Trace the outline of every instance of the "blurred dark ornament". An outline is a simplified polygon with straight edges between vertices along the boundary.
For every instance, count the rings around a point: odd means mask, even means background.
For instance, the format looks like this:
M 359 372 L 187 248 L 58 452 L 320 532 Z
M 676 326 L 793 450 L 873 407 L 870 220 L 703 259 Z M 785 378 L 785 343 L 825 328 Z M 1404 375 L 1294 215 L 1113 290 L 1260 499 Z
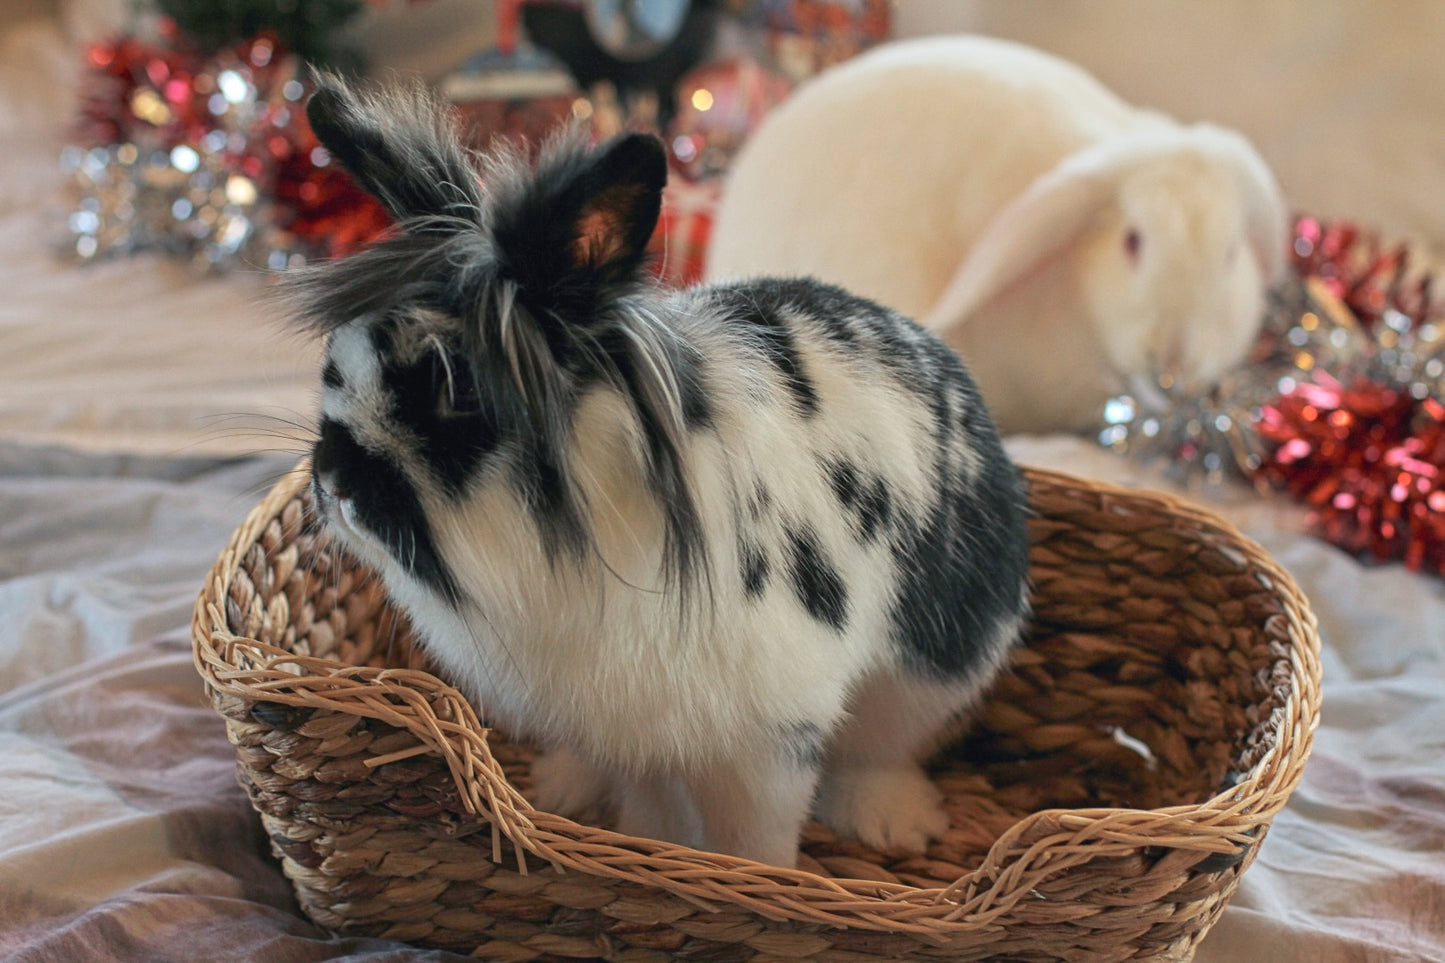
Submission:
M 530 40 L 561 60 L 582 90 L 590 91 L 599 84 L 610 84 L 624 108 L 640 97 L 655 105 L 656 126 L 665 127 L 676 111 L 676 87 L 681 78 L 709 55 L 721 14 L 716 0 L 626 0 L 574 2 L 535 0 L 522 4 L 522 23 Z
M 264 34 L 274 37 L 279 46 L 310 64 L 345 70 L 354 70 L 360 67 L 360 55 L 346 40 L 345 28 L 365 9 L 365 0 L 154 0 L 154 7 L 174 25 L 173 38 L 203 55 L 211 55 Z

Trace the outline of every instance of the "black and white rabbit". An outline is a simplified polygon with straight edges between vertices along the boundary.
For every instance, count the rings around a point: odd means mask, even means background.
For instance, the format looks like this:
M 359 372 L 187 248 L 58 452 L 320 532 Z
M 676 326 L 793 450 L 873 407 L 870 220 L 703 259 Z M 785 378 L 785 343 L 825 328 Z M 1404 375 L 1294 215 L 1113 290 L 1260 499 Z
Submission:
M 534 165 L 515 153 L 473 159 L 459 143 L 442 108 L 420 89 L 364 91 L 323 76 L 307 112 L 324 146 L 402 221 L 399 234 L 363 253 L 301 273 L 293 282 L 301 316 L 328 336 L 312 484 L 318 511 L 340 542 L 376 569 L 437 663 L 494 723 L 546 750 L 534 769 L 538 806 L 571 814 L 604 800 L 616 808 L 618 830 L 787 866 L 795 863 L 800 826 L 809 813 L 882 850 L 917 853 L 948 827 L 939 795 L 918 764 L 989 684 L 1018 637 L 1028 608 L 1024 489 L 961 362 L 934 337 L 892 311 L 812 281 L 769 280 L 664 292 L 644 274 L 644 248 L 658 220 L 667 162 L 656 138 L 627 134 L 594 150 L 574 135 L 546 144 Z

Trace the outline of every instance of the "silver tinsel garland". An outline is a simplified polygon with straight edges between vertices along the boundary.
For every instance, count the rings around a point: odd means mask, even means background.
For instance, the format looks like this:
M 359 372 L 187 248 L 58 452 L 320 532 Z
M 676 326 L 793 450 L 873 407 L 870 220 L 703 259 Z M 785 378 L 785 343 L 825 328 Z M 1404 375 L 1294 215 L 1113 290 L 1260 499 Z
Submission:
M 305 89 L 290 70 L 277 80 L 272 69 L 267 90 L 259 90 L 252 68 L 233 57 L 224 57 L 189 82 L 195 90 L 211 92 L 204 100 L 209 129 L 194 130 L 177 140 L 168 102 L 149 87 L 138 88 L 125 106 L 136 116 L 124 141 L 97 146 L 65 148 L 60 166 L 72 179 L 78 200 L 67 218 L 67 253 L 82 262 L 152 251 L 189 260 L 201 270 L 280 269 L 305 258 L 300 243 L 281 227 L 271 192 L 277 166 L 273 138 L 286 138 Z
M 1260 337 L 1249 359 L 1209 385 L 1184 384 L 1165 372 L 1142 378 L 1105 404 L 1098 442 L 1111 450 L 1146 462 L 1164 462 L 1168 476 L 1181 483 L 1217 483 L 1229 478 L 1252 478 L 1261 466 L 1266 447 L 1256 430 L 1265 406 L 1321 376 L 1343 384 L 1361 378 L 1406 392 L 1416 399 L 1445 398 L 1445 327 L 1432 319 L 1419 323 L 1398 310 L 1384 309 L 1373 331 L 1367 331 L 1343 304 L 1314 278 L 1298 275 L 1272 290 Z

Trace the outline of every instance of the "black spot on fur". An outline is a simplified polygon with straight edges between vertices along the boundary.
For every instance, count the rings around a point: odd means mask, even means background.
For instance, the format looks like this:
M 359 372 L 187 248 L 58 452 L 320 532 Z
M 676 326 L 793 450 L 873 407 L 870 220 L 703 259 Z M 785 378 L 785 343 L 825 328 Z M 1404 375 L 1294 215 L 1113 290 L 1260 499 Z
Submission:
M 750 282 L 746 287 L 747 303 L 759 315 L 776 318 L 785 313 L 808 319 L 809 326 L 815 328 L 838 347 L 861 348 L 859 318 L 891 313 L 875 303 L 850 293 L 841 288 L 809 278 L 768 278 Z
M 828 462 L 826 468 L 832 490 L 842 506 L 852 516 L 857 537 L 864 543 L 875 541 L 888 525 L 891 515 L 891 495 L 886 481 L 880 477 L 866 477 L 849 461 L 840 459 Z
M 844 508 L 851 508 L 857 503 L 859 480 L 857 470 L 853 464 L 845 460 L 838 460 L 829 463 L 828 468 L 829 480 L 834 493 Z
M 365 331 L 373 355 L 381 360 L 389 356 L 394 344 L 394 324 L 379 323 L 366 326 Z
M 327 387 L 334 389 L 338 389 L 344 386 L 344 380 L 337 365 L 333 361 L 328 359 L 323 367 L 322 376 L 323 384 Z
M 768 353 L 769 359 L 782 375 L 785 384 L 795 401 L 799 411 L 805 417 L 815 416 L 819 408 L 819 400 L 813 383 L 805 370 L 792 333 L 784 326 L 775 323 L 759 326 L 758 332 Z
M 1024 498 L 1021 482 L 1014 467 L 1000 456 L 986 458 L 982 477 L 969 487 L 951 483 L 929 515 L 896 532 L 890 546 L 902 581 L 890 615 L 896 642 L 914 670 L 946 678 L 963 678 L 973 673 L 990 653 L 985 644 L 1005 620 L 1021 614 L 1028 567 Z
M 873 363 L 899 387 L 929 404 L 948 384 L 959 364 L 956 354 L 910 319 L 867 299 L 858 297 L 840 288 L 808 278 L 789 279 L 767 279 L 715 286 L 707 294 L 709 305 L 739 325 L 745 325 L 763 343 L 769 361 L 777 368 L 805 416 L 816 412 L 819 401 L 815 387 L 801 363 L 796 345 L 801 340 Z
M 812 618 L 841 631 L 846 626 L 848 598 L 841 576 L 823 553 L 815 533 L 810 527 L 797 528 L 786 531 L 786 567 L 789 579 L 800 602 Z
M 647 479 L 649 487 L 663 511 L 666 520 L 664 553 L 667 559 L 668 572 L 678 586 L 685 588 L 703 563 L 701 522 L 686 481 L 680 448 L 681 440 L 674 435 L 660 406 L 643 403 L 635 407 L 647 448 Z M 630 394 L 635 400 L 645 397 L 634 378 L 635 369 L 629 356 L 616 362 L 631 389 Z M 682 412 L 687 427 L 687 410 L 685 404 Z M 674 372 L 681 370 L 674 365 Z
M 429 351 L 421 359 L 409 365 L 390 363 L 383 368 L 383 380 L 393 393 L 393 411 L 397 420 L 408 428 L 419 441 L 419 453 L 431 469 L 434 476 L 451 495 L 459 495 L 476 475 L 485 458 L 497 449 L 501 440 L 501 430 L 491 410 L 483 408 L 467 366 L 459 356 L 444 358 L 435 351 Z
M 579 558 L 589 543 L 588 529 L 582 516 L 582 510 L 573 497 L 562 470 L 554 460 L 551 451 L 543 445 L 535 444 L 517 461 L 518 483 L 524 502 L 530 506 L 549 559 L 553 560 L 564 551 Z
M 773 282 L 763 282 L 744 288 L 719 288 L 712 297 L 719 309 L 729 317 L 732 323 L 747 327 L 769 363 L 775 368 L 802 416 L 811 417 L 817 413 L 819 404 L 816 388 L 806 370 L 799 353 L 794 332 L 782 312 L 786 304 L 771 296 Z
M 856 506 L 858 514 L 859 534 L 861 539 L 866 542 L 871 542 L 889 527 L 892 514 L 892 498 L 887 483 L 881 478 L 875 478 L 863 490 Z
M 745 596 L 755 599 L 761 597 L 767 586 L 771 567 L 767 556 L 758 546 L 745 539 L 739 539 L 739 554 L 741 573 Z
M 823 764 L 825 754 L 824 735 L 818 726 L 809 722 L 800 722 L 783 726 L 781 736 L 783 749 L 788 759 L 800 770 L 809 771 L 817 769 Z
M 400 470 L 388 460 L 364 448 L 344 425 L 329 418 L 323 419 L 313 457 L 313 479 L 328 479 L 336 496 L 351 499 L 358 523 L 383 543 L 388 553 L 416 579 L 451 603 L 459 597 L 455 580 L 437 553 L 431 530 L 414 490 Z
M 749 517 L 755 522 L 759 521 L 772 506 L 772 496 L 770 491 L 764 483 L 760 481 L 755 483 L 754 491 L 748 502 Z
M 700 361 L 692 359 L 691 363 L 673 367 L 678 381 L 684 425 L 690 430 L 694 431 L 714 426 L 714 413 L 711 399 L 707 392 Z

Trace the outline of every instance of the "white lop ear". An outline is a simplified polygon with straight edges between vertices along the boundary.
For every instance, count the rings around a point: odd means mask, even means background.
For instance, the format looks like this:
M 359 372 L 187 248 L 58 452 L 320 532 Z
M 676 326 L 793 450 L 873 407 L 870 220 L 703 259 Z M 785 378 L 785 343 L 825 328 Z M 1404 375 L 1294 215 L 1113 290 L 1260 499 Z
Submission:
M 1193 129 L 1209 138 L 1219 152 L 1233 163 L 1244 209 L 1245 232 L 1259 264 L 1266 283 L 1278 280 L 1285 270 L 1289 230 L 1287 206 L 1277 180 L 1266 162 L 1244 137 L 1232 131 L 1206 124 L 1196 124 Z
M 1017 282 L 1043 267 L 1049 258 L 1064 251 L 1086 227 L 1094 213 L 1117 194 L 1116 180 L 1112 172 L 1123 158 L 1113 145 L 1096 145 L 1072 155 L 1041 176 L 996 215 L 978 239 L 923 322 L 930 329 L 941 332 L 961 322 Z

